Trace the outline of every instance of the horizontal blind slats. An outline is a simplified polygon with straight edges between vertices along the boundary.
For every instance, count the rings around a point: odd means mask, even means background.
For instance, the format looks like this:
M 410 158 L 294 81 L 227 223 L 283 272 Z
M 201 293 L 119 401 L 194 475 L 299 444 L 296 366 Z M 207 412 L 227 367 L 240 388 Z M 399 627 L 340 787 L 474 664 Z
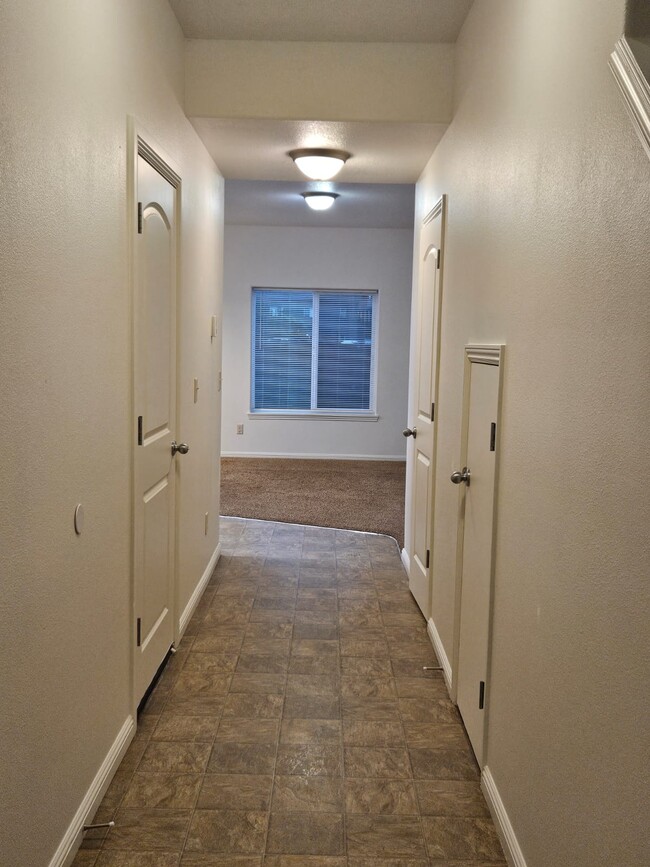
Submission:
M 373 299 L 371 294 L 337 293 L 320 293 L 318 348 L 318 398 L 317 405 L 319 409 L 349 409 L 368 410 L 370 405 L 372 346 L 372 315 Z
M 371 410 L 372 381 L 374 293 L 330 292 L 254 289 L 253 294 L 253 381 L 252 408 L 259 410 Z M 312 357 L 314 341 L 317 349 L 316 382 L 316 405 L 312 406 Z M 318 326 L 314 326 L 315 296 L 318 296 Z
M 254 290 L 254 384 L 253 409 L 311 409 L 312 331 L 313 301 L 312 293 Z

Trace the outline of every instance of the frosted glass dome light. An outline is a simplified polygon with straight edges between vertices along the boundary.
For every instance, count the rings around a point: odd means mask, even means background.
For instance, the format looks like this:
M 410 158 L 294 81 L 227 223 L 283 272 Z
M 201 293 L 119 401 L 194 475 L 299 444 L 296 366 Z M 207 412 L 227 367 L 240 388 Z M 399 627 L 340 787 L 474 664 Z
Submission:
M 310 208 L 317 211 L 322 211 L 330 209 L 339 196 L 340 194 L 323 192 L 308 192 L 301 194 Z
M 306 149 L 291 150 L 288 154 L 305 176 L 313 180 L 329 180 L 337 174 L 351 155 L 347 152 L 342 150 L 320 148 Z

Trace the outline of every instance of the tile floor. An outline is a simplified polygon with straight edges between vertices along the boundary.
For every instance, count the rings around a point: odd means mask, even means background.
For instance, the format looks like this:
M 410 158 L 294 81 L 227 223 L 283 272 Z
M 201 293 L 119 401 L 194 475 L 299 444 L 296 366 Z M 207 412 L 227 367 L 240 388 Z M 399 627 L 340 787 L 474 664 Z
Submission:
M 422 617 L 411 596 L 394 540 L 381 536 L 229 518 L 222 520 L 222 556 L 176 655 L 169 662 L 140 717 L 138 731 L 97 814 L 96 821 L 116 820 L 110 832 L 88 832 L 73 867 L 445 867 L 502 867 L 505 861 L 479 786 L 479 774 L 456 709 L 449 700 L 440 672 L 423 672 L 423 665 L 437 665 Z

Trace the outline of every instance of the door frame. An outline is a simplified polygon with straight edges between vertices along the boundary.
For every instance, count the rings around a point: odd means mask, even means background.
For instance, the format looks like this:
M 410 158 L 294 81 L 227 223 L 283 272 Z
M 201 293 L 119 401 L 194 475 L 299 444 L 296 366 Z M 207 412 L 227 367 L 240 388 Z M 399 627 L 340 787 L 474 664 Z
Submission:
M 130 649 L 129 691 L 133 718 L 137 720 L 138 699 L 135 694 L 135 675 L 137 650 L 136 633 L 136 580 L 135 557 L 135 443 L 137 435 L 137 408 L 135 404 L 135 338 L 137 263 L 135 237 L 138 225 L 138 158 L 142 157 L 176 189 L 174 208 L 173 258 L 176 284 L 175 323 L 176 351 L 176 402 L 175 425 L 178 432 L 180 421 L 180 399 L 179 376 L 180 362 L 181 260 L 181 209 L 182 181 L 179 167 L 158 143 L 134 117 L 129 115 L 127 119 L 127 209 L 128 301 L 129 341 L 128 347 L 129 381 L 129 416 L 128 441 L 129 469 L 129 514 L 130 600 L 129 605 L 130 617 L 128 645 Z M 178 538 L 181 470 L 179 461 L 175 461 L 174 473 L 176 477 L 174 511 L 174 561 L 172 565 L 173 586 L 170 603 L 175 647 L 180 640 L 178 619 L 179 601 L 179 575 Z
M 488 621 L 487 676 L 482 750 L 483 764 L 487 764 L 488 734 L 491 691 L 490 686 L 496 555 L 496 539 L 498 511 L 498 483 L 500 462 L 505 348 L 505 344 L 469 344 L 464 347 L 464 366 L 462 410 L 461 444 L 459 468 L 467 465 L 471 379 L 473 364 L 485 364 L 498 367 L 499 374 L 496 416 L 495 460 L 490 561 L 490 597 Z M 457 704 L 460 649 L 460 639 L 465 511 L 467 489 L 465 485 L 461 485 L 458 493 L 459 499 L 456 554 L 454 621 L 454 636 L 452 654 L 452 679 L 451 700 Z
M 433 401 L 436 406 L 433 421 L 433 443 L 431 459 L 431 477 L 430 481 L 428 526 L 430 555 L 427 622 L 431 618 L 433 584 L 435 492 L 437 461 L 437 440 L 439 421 L 439 394 L 445 255 L 445 244 L 448 198 L 447 194 L 442 194 L 422 219 L 414 247 L 416 255 L 415 294 L 411 312 L 411 349 L 409 367 L 409 404 L 407 410 L 407 419 L 410 426 L 416 425 L 416 421 L 411 421 L 416 411 L 417 399 L 417 361 L 420 344 L 419 320 L 424 266 L 431 244 L 425 250 L 422 240 L 423 233 L 429 224 L 440 216 L 440 244 L 438 250 L 438 289 L 437 320 L 431 325 L 437 332 L 435 343 L 436 347 L 435 372 L 433 387 Z M 412 525 L 415 495 L 415 490 L 409 483 L 413 469 L 414 453 L 412 441 L 407 448 L 407 486 L 406 497 L 410 510 L 409 516 Z M 407 573 L 410 577 L 413 548 L 413 537 L 408 533 L 409 551 L 402 549 L 401 558 Z M 405 525 L 405 542 L 407 534 Z

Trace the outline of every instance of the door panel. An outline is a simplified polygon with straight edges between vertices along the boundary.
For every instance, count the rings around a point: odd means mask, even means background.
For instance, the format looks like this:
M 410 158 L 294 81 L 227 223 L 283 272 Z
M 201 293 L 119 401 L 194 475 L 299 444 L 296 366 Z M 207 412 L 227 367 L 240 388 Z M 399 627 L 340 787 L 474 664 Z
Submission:
M 491 610 L 494 513 L 496 475 L 496 441 L 491 429 L 498 419 L 500 379 L 500 365 L 473 362 L 469 367 L 469 391 L 465 405 L 465 442 L 463 463 L 470 471 L 470 485 L 465 489 L 464 520 L 462 531 L 462 555 L 457 692 L 458 706 L 479 764 L 484 764 L 485 718 L 488 686 L 488 666 Z
M 432 519 L 435 459 L 435 423 L 434 406 L 437 391 L 441 293 L 440 268 L 444 199 L 425 221 L 420 234 L 420 263 L 417 310 L 418 319 L 414 371 L 417 379 L 415 391 L 416 399 L 414 427 L 417 431 L 409 464 L 410 486 L 412 501 L 410 536 L 412 549 L 410 553 L 409 587 L 423 614 L 428 619 L 430 615 L 431 580 L 430 569 L 432 541 Z
M 427 558 L 427 548 L 429 536 L 428 518 L 429 512 L 429 494 L 431 482 L 431 463 L 429 457 L 418 449 L 415 460 L 415 476 L 413 550 L 414 569 L 425 575 L 428 569 Z
M 176 316 L 175 211 L 177 191 L 171 183 L 141 156 L 138 156 L 137 193 L 140 204 L 140 225 L 135 244 L 136 268 L 134 316 L 134 385 L 135 413 L 140 419 L 134 462 L 134 596 L 136 620 L 139 624 L 135 666 L 135 700 L 139 702 L 174 640 L 174 616 L 175 469 L 171 446 L 176 425 Z

